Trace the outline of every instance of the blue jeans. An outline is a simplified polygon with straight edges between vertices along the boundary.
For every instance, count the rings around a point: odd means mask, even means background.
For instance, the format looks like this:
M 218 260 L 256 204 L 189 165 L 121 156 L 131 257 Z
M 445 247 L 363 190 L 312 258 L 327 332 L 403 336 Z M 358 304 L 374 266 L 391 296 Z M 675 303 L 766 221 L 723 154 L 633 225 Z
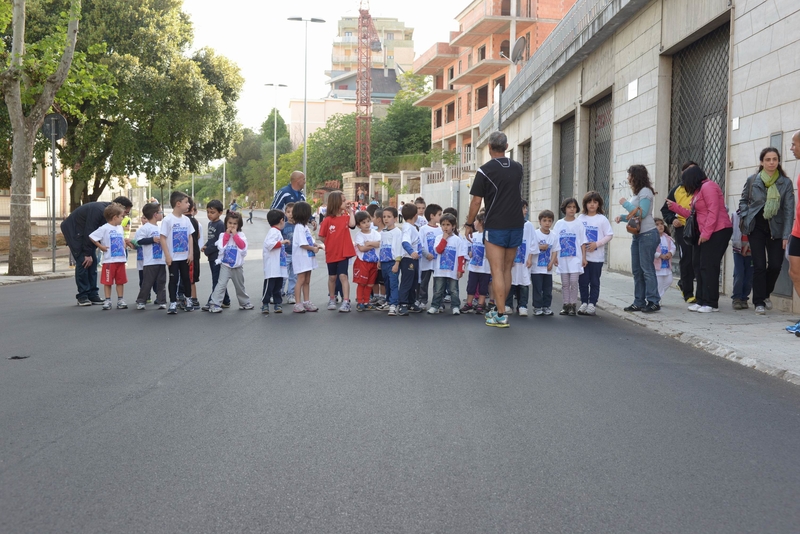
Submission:
M 458 280 L 447 277 L 434 277 L 434 290 L 431 307 L 437 309 L 441 307 L 444 299 L 446 289 L 448 290 L 451 297 L 451 309 L 456 309 L 460 307 L 460 301 L 458 289 Z
M 82 264 L 85 258 L 84 254 L 75 258 L 76 262 L 75 269 L 75 278 L 78 292 L 76 296 L 77 299 L 84 297 L 88 299 L 99 297 L 99 289 L 97 285 L 97 266 L 98 264 L 96 256 L 92 256 L 93 263 L 88 268 L 84 268 Z
M 212 258 L 214 259 L 209 258 L 209 267 L 211 272 L 212 282 L 212 290 L 211 294 L 213 295 L 214 290 L 218 282 L 220 273 L 221 265 L 215 263 L 216 257 Z M 226 305 L 230 305 L 230 298 L 226 289 L 224 298 L 222 303 Z M 211 301 L 211 295 L 210 295 L 207 302 L 210 303 Z
M 399 303 L 399 273 L 392 272 L 392 269 L 395 264 L 395 261 L 389 261 L 387 262 L 381 262 L 381 268 L 384 280 L 384 284 L 386 289 L 386 300 L 388 304 L 397 306 Z
M 749 256 L 744 256 L 734 251 L 733 256 L 734 264 L 732 300 L 739 300 L 747 302 L 752 289 L 754 269 L 752 258 Z
M 654 262 L 655 252 L 660 243 L 660 239 L 657 228 L 649 231 L 632 236 L 631 250 L 632 270 L 634 281 L 634 300 L 633 304 L 641 308 L 647 305 L 647 303 L 660 304 L 660 298 Z
M 517 299 L 517 309 L 522 307 L 526 308 L 528 307 L 530 286 L 526 285 L 512 285 L 509 293 L 506 299 L 505 306 L 513 308 L 513 302 L 515 296 Z
M 532 290 L 532 299 L 534 308 L 549 308 L 552 303 L 552 291 L 553 283 L 551 274 L 531 274 Z
M 583 273 L 579 278 L 579 287 L 581 303 L 587 303 L 596 305 L 599 298 L 600 282 L 601 273 L 602 273 L 603 262 L 594 262 L 588 261 Z
M 433 270 L 427 270 L 421 272 L 421 280 L 419 284 L 418 297 L 421 303 L 428 303 L 428 290 L 433 273 Z
M 287 254 L 287 268 L 288 274 L 287 283 L 287 287 L 286 291 L 283 295 L 294 295 L 294 290 L 297 280 L 297 276 L 294 271 L 292 262 L 291 258 L 291 254 Z

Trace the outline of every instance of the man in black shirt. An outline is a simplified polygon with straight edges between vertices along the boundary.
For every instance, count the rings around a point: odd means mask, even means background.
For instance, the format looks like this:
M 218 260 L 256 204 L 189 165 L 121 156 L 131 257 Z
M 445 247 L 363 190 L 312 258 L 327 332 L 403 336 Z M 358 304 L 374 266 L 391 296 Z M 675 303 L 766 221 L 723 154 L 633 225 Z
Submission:
M 522 209 L 522 188 L 523 172 L 522 165 L 504 156 L 508 146 L 506 135 L 498 131 L 491 134 L 488 141 L 492 160 L 483 165 L 477 173 L 470 191 L 472 198 L 466 224 L 466 236 L 471 239 L 474 221 L 482 203 L 485 204 L 484 242 L 486 258 L 489 262 L 492 278 L 492 294 L 498 310 L 486 313 L 486 325 L 498 327 L 508 327 L 508 317 L 504 312 L 504 304 L 511 287 L 511 272 L 517 248 L 522 242 L 525 221 Z

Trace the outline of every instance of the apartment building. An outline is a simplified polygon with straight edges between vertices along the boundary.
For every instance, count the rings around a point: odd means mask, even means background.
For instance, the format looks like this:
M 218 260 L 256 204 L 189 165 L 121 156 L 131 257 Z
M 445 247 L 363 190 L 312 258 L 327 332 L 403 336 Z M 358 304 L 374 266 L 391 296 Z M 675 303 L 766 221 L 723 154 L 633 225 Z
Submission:
M 431 146 L 458 153 L 458 164 L 447 166 L 444 177 L 438 170 L 432 170 L 435 179 L 458 179 L 471 176 L 478 167 L 474 148 L 479 132 L 479 125 L 521 67 L 555 27 L 575 1 L 569 0 L 474 0 L 456 17 L 460 30 L 451 33 L 448 42 L 438 42 L 416 59 L 413 66 L 414 73 L 432 76 L 432 91 L 414 104 L 430 108 L 432 116 Z M 515 65 L 510 61 L 511 49 L 516 40 L 525 36 L 526 46 L 522 61 Z
M 410 70 L 413 64 L 414 56 L 413 28 L 406 27 L 405 23 L 395 18 L 372 17 L 372 20 L 382 46 L 380 51 L 372 51 L 372 68 L 389 69 L 396 69 L 402 72 Z M 359 17 L 343 17 L 338 22 L 338 31 L 333 43 L 331 61 L 331 69 L 324 73 L 334 79 L 343 73 L 357 70 L 358 24 Z

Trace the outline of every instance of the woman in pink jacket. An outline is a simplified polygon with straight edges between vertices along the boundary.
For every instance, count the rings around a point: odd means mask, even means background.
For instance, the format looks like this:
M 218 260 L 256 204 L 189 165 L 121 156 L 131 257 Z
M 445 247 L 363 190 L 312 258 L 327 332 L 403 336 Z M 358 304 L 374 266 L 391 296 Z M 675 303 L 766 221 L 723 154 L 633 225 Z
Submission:
M 703 313 L 718 312 L 719 282 L 722 259 L 732 236 L 732 224 L 727 212 L 722 191 L 718 185 L 707 177 L 700 167 L 693 166 L 686 169 L 682 175 L 682 184 L 688 195 L 693 195 L 692 206 L 695 212 L 700 234 L 696 252 L 699 256 L 699 269 L 697 273 L 697 283 L 696 302 L 689 306 L 688 310 Z M 669 209 L 679 215 L 687 218 L 692 212 L 674 202 L 667 200 Z

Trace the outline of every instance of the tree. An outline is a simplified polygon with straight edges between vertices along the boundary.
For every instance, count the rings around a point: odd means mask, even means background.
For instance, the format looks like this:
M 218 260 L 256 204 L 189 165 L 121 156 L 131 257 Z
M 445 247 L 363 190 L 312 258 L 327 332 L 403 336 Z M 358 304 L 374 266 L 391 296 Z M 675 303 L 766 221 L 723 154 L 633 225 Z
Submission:
M 43 123 L 45 115 L 54 102 L 57 92 L 67 78 L 75 51 L 81 6 L 80 0 L 71 0 L 62 55 L 51 55 L 51 61 L 39 66 L 41 70 L 35 68 L 25 55 L 25 0 L 14 0 L 11 20 L 12 28 L 12 44 L 10 62 L 7 53 L 3 50 L 3 70 L 0 74 L 0 87 L 5 100 L 11 125 L 12 149 L 10 230 L 9 275 L 33 275 L 33 267 L 30 243 L 30 181 L 33 165 L 33 151 L 36 140 L 36 135 Z M 4 2 L 0 20 L 5 20 L 4 32 L 8 23 L 8 4 Z M 48 69 L 54 62 L 56 67 L 52 71 Z M 33 79 L 30 74 L 39 74 Z
M 355 123 L 355 113 L 346 115 L 337 114 L 329 118 L 325 126 L 319 129 L 309 136 L 308 140 L 307 169 L 309 188 L 313 189 L 319 184 L 328 180 L 336 180 L 341 179 L 342 173 L 353 171 L 355 167 L 355 144 L 356 140 Z
M 288 130 L 285 121 L 280 114 L 277 108 L 273 108 L 268 117 L 261 126 L 261 133 L 263 141 L 272 141 L 274 135 L 276 139 L 289 138 Z M 275 121 L 277 117 L 277 136 L 275 136 Z

